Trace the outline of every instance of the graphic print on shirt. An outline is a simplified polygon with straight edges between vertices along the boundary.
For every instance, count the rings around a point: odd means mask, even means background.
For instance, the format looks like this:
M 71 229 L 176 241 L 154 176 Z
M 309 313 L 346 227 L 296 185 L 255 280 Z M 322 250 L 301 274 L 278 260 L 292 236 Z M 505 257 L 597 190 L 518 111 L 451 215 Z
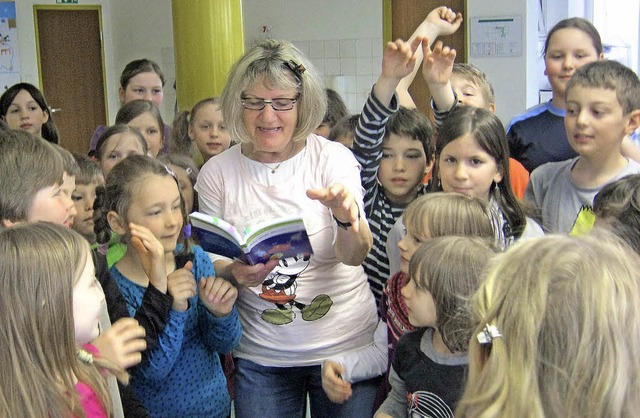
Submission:
M 307 305 L 296 300 L 297 277 L 310 265 L 310 255 L 300 253 L 298 256 L 280 259 L 277 265 L 262 283 L 262 292 L 258 295 L 263 299 L 276 304 L 276 309 L 265 309 L 260 316 L 264 321 L 274 325 L 284 325 L 293 322 L 296 316 L 295 307 L 302 313 L 302 319 L 306 321 L 314 321 L 320 319 L 327 314 L 333 303 L 329 296 L 325 294 L 321 294 L 314 297 L 311 303 Z
M 582 235 L 590 232 L 594 225 L 596 217 L 592 207 L 588 205 L 583 205 L 577 215 L 573 226 L 570 232 L 570 235 Z
M 426 391 L 415 391 L 417 392 L 407 394 L 408 405 L 407 412 L 407 416 L 411 418 L 454 418 L 454 414 L 447 404 L 438 396 L 436 394 Z

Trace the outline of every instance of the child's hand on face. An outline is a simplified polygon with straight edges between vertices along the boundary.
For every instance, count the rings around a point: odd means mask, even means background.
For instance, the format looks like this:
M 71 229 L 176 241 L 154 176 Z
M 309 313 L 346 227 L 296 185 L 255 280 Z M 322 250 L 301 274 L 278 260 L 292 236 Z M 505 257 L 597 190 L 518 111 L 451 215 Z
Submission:
M 456 55 L 456 50 L 443 45 L 442 41 L 437 41 L 432 51 L 428 42 L 423 42 L 422 46 L 424 57 L 422 68 L 422 73 L 425 80 L 429 86 L 439 85 L 443 85 L 450 81 L 454 62 Z
M 433 25 L 437 36 L 444 36 L 452 34 L 459 28 L 463 19 L 461 13 L 456 13 L 451 9 L 445 6 L 441 6 L 432 10 L 425 19 L 425 22 Z
M 172 306 L 174 310 L 183 312 L 187 310 L 189 306 L 189 299 L 196 294 L 196 282 L 191 271 L 193 264 L 190 260 L 184 267 L 176 270 L 167 276 L 167 285 L 169 294 L 173 297 L 173 302 Z
M 164 249 L 160 242 L 148 228 L 130 222 L 129 226 L 131 237 L 131 243 L 137 253 L 143 268 L 150 282 L 155 288 L 164 293 L 167 293 L 167 279 Z
M 219 318 L 227 315 L 232 311 L 237 295 L 237 289 L 228 281 L 218 277 L 211 276 L 207 278 L 201 278 L 199 287 L 200 287 L 199 297 L 202 302 L 212 314 Z
M 126 369 L 140 363 L 142 357 L 140 352 L 146 349 L 145 332 L 144 328 L 133 318 L 122 318 L 117 321 L 108 329 L 95 339 L 92 343 L 99 351 L 100 355 L 108 359 L 120 367 Z
M 343 379 L 342 380 L 342 375 L 344 372 L 344 367 L 338 363 L 328 360 L 324 362 L 322 369 L 322 386 L 327 396 L 332 402 L 342 404 L 351 397 L 352 393 L 351 384 Z

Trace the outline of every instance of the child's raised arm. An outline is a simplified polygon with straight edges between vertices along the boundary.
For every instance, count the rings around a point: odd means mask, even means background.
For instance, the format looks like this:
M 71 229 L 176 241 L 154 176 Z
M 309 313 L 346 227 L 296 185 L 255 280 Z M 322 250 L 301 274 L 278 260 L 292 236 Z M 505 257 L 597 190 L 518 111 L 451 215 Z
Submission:
M 451 9 L 445 6 L 441 6 L 432 10 L 421 24 L 416 29 L 408 41 L 409 43 L 418 37 L 423 37 L 423 44 L 429 45 L 435 41 L 437 37 L 450 35 L 456 32 L 460 26 L 463 19 L 461 13 L 456 13 Z M 409 94 L 408 89 L 412 83 L 423 59 L 423 50 L 419 49 L 415 52 L 416 64 L 412 72 L 401 80 L 396 89 L 400 105 L 407 107 L 415 107 L 413 100 Z
M 403 41 L 399 39 L 393 42 L 388 42 L 384 50 L 382 64 L 382 71 L 374 87 L 373 92 L 376 98 L 385 106 L 389 106 L 397 86 L 402 78 L 410 74 L 414 69 L 416 61 L 415 53 L 419 48 L 422 41 L 422 37 L 416 37 L 411 43 Z
M 447 46 L 443 46 L 443 42 L 437 41 L 432 51 L 428 43 L 424 42 L 422 46 L 424 57 L 422 68 L 422 73 L 431 93 L 436 109 L 441 111 L 450 110 L 455 103 L 455 97 L 450 80 L 456 55 L 456 51 Z

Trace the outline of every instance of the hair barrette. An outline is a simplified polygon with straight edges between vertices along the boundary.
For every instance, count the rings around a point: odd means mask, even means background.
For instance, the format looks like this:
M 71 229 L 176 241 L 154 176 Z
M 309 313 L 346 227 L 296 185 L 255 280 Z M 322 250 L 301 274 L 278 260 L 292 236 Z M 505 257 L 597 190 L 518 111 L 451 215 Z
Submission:
M 502 337 L 497 327 L 489 324 L 485 324 L 483 328 L 477 335 L 478 342 L 481 344 L 491 344 L 494 338 Z
M 306 69 L 303 64 L 299 64 L 292 60 L 287 61 L 283 63 L 296 77 L 301 83 L 302 81 L 302 76 Z
M 165 163 L 164 167 L 168 174 L 173 177 L 177 180 L 177 176 L 173 170 L 167 165 Z
M 77 351 L 77 355 L 78 359 L 84 363 L 89 364 L 93 364 L 93 355 L 87 351 L 83 349 L 78 349 Z

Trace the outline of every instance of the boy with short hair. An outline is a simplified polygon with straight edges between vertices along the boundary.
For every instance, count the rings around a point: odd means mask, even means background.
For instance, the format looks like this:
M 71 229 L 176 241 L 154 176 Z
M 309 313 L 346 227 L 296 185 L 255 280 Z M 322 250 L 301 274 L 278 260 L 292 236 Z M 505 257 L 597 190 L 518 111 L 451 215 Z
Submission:
M 592 206 L 594 197 L 605 185 L 626 175 L 640 172 L 640 164 L 621 155 L 621 145 L 624 137 L 634 132 L 640 125 L 640 81 L 634 71 L 615 61 L 605 60 L 593 62 L 582 67 L 573 75 L 566 88 L 566 107 L 565 126 L 570 145 L 578 153 L 578 157 L 565 161 L 544 164 L 533 171 L 525 197 L 540 210 L 543 225 L 550 231 L 569 233 L 576 224 L 581 225 L 581 216 L 592 217 Z
M 386 47 L 383 58 L 383 70 L 366 103 L 359 119 L 353 146 L 354 155 L 362 166 L 361 177 L 365 193 L 364 197 L 365 209 L 373 238 L 373 246 L 363 264 L 364 269 L 368 276 L 371 288 L 378 304 L 381 298 L 383 286 L 389 276 L 389 263 L 385 252 L 386 236 L 396 219 L 404 212 L 405 206 L 418 195 L 425 192 L 426 188 L 422 181 L 425 174 L 429 172 L 432 166 L 434 149 L 432 137 L 433 131 L 427 118 L 415 109 L 399 108 L 394 91 L 400 79 L 406 75 L 405 70 L 412 54 L 408 46 L 401 41 L 397 41 Z
M 352 149 L 357 160 L 362 165 L 361 178 L 365 194 L 364 199 L 365 209 L 373 238 L 373 246 L 363 264 L 378 305 L 382 296 L 383 287 L 389 277 L 389 262 L 386 252 L 387 234 L 405 208 L 417 195 L 425 193 L 427 189 L 422 179 L 432 168 L 434 151 L 433 130 L 427 118 L 416 109 L 400 108 L 395 91 L 403 79 L 415 73 L 416 53 L 423 39 L 434 39 L 439 36 L 455 33 L 463 18 L 445 6 L 432 10 L 416 31 L 409 43 L 399 40 L 387 43 L 383 54 L 382 71 L 366 102 L 359 120 Z
M 0 131 L 0 198 L 0 222 L 3 227 L 8 227 L 20 222 L 48 221 L 68 226 L 72 223 L 75 213 L 75 209 L 70 197 L 66 192 L 65 185 L 69 188 L 71 177 L 65 178 L 66 162 L 62 155 L 54 145 L 23 131 L 14 130 Z
M 85 237 L 94 248 L 96 241 L 96 236 L 94 231 L 93 212 L 93 205 L 95 201 L 97 188 L 104 186 L 104 177 L 102 172 L 98 165 L 88 157 L 77 153 L 72 154 L 79 168 L 75 179 L 76 186 L 72 196 L 77 212 L 72 228 Z

